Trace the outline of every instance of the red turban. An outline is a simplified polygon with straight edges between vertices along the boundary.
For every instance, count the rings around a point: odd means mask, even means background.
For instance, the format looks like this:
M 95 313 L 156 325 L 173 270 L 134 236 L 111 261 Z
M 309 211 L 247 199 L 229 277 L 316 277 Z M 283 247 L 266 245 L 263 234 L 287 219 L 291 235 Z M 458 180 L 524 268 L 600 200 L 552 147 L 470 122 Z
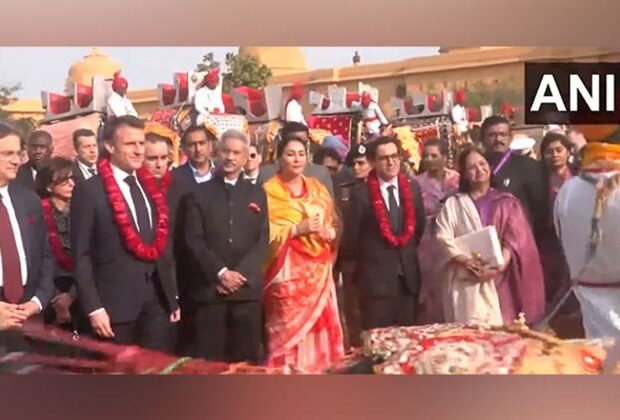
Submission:
M 459 105 L 464 105 L 466 102 L 466 94 L 463 90 L 459 90 L 455 92 L 454 97 L 454 102 Z
M 364 108 L 368 108 L 369 106 L 372 102 L 372 98 L 370 94 L 371 93 L 365 92 L 364 91 L 361 97 L 361 103 Z
M 208 72 L 204 78 L 204 83 L 208 85 L 218 85 L 220 80 L 219 77 L 220 68 L 218 67 Z
M 293 85 L 291 92 L 290 98 L 295 100 L 300 101 L 303 99 L 304 93 L 304 88 L 302 82 L 298 82 Z
M 118 90 L 122 88 L 127 89 L 128 87 L 128 83 L 126 79 L 120 76 L 121 71 L 114 72 L 114 76 L 112 84 L 112 89 L 116 92 L 118 93 Z

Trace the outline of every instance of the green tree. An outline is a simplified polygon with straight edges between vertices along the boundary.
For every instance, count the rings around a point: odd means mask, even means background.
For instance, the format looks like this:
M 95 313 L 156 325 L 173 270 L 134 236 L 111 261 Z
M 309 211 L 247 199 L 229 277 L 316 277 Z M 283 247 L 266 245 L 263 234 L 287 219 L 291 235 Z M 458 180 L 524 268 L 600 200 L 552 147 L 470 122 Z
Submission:
M 17 84 L 12 86 L 0 85 L 0 121 L 14 125 L 20 132 L 22 139 L 26 138 L 30 133 L 36 129 L 36 121 L 31 118 L 15 118 L 4 108 L 17 98 L 13 95 L 21 89 L 21 84 Z
M 223 92 L 228 92 L 235 87 L 245 86 L 258 89 L 266 86 L 269 79 L 272 75 L 271 69 L 252 56 L 241 55 L 234 53 L 227 53 L 225 60 L 227 71 L 222 73 L 223 79 Z M 221 65 L 215 59 L 213 53 L 204 54 L 202 63 L 198 64 L 196 68 L 197 71 L 209 71 Z

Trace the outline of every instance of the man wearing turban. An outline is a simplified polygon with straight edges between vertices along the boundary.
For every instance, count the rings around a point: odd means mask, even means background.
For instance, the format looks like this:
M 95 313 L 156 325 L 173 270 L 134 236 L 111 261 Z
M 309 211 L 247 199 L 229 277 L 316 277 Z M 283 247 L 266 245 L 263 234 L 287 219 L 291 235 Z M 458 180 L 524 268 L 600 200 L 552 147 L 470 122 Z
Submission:
M 580 303 L 585 333 L 588 339 L 593 338 L 611 337 L 620 340 L 620 260 L 617 253 L 620 248 L 620 157 L 620 125 L 596 125 L 579 127 L 588 142 L 584 148 L 580 175 L 567 180 L 559 192 L 555 203 L 554 218 L 557 234 L 560 239 L 569 267 L 574 292 Z
M 379 106 L 372 98 L 369 92 L 363 92 L 361 96 L 361 112 L 364 123 L 364 126 L 367 132 L 369 138 L 380 135 L 382 126 L 387 126 L 389 122 Z
M 107 112 L 108 118 L 118 117 L 128 115 L 138 117 L 138 114 L 130 100 L 126 96 L 128 88 L 128 83 L 126 79 L 120 76 L 120 71 L 114 73 L 112 84 L 112 92 L 107 101 Z
M 292 88 L 291 93 L 287 102 L 285 109 L 285 122 L 294 122 L 301 123 L 307 126 L 307 123 L 302 111 L 302 107 L 301 102 L 303 98 L 304 94 L 304 89 L 302 83 L 296 83 Z
M 215 68 L 208 72 L 203 81 L 203 86 L 196 91 L 194 98 L 194 106 L 195 110 L 198 114 L 197 121 L 197 125 L 201 125 L 204 124 L 204 116 L 208 114 L 217 114 L 224 113 L 225 109 L 222 96 L 222 82 L 220 76 L 220 68 Z

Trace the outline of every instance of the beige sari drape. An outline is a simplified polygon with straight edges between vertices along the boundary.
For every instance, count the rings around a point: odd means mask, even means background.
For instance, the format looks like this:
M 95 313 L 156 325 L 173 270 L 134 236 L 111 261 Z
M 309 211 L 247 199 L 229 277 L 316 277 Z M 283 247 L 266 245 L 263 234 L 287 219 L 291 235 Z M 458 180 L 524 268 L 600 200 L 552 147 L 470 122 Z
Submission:
M 472 323 L 485 323 L 493 325 L 499 325 L 503 323 L 498 294 L 493 280 L 480 283 L 472 281 L 471 275 L 463 268 L 457 266 L 449 262 L 455 257 L 463 254 L 455 243 L 456 238 L 483 228 L 480 216 L 472 200 L 465 194 L 458 194 L 447 199 L 436 220 L 437 228 L 437 237 L 442 247 L 441 264 L 443 276 L 439 277 L 443 280 L 444 298 L 443 302 L 445 322 Z

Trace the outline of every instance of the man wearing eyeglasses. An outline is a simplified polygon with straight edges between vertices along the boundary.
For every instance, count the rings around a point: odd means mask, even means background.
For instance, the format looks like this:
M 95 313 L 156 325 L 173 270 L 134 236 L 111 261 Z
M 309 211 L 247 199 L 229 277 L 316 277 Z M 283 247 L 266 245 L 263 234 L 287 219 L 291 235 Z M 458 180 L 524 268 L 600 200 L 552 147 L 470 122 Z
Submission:
M 247 163 L 244 167 L 244 179 L 252 183 L 252 184 L 256 184 L 260 171 L 260 165 L 262 162 L 262 157 L 260 154 L 259 146 L 255 143 L 251 143 L 249 147 L 249 151 Z
M 348 254 L 355 257 L 358 268 L 356 281 L 360 290 L 362 330 L 398 325 L 403 326 L 415 324 L 420 281 L 417 254 L 417 247 L 425 227 L 425 218 L 422 197 L 418 184 L 401 174 L 402 149 L 398 140 L 391 137 L 381 137 L 368 144 L 368 157 L 374 169 L 369 175 L 366 183 L 358 183 L 352 192 L 345 219 L 344 242 Z
M 35 191 L 35 181 L 38 168 L 50 159 L 53 151 L 53 140 L 51 134 L 42 130 L 37 130 L 30 135 L 26 144 L 26 151 L 28 158 L 28 162 L 22 165 L 17 172 L 16 182 L 28 189 Z
M 539 162 L 527 156 L 522 156 L 511 150 L 512 136 L 510 122 L 504 116 L 491 116 L 484 120 L 481 127 L 481 139 L 486 151 L 487 159 L 493 169 L 493 179 L 496 188 L 510 193 L 519 199 L 535 231 L 545 219 L 546 213 L 544 183 Z
M 13 328 L 19 327 L 25 319 L 40 313 L 48 304 L 54 293 L 53 274 L 55 262 L 49 243 L 40 200 L 36 193 L 15 182 L 21 157 L 21 142 L 18 132 L 11 126 L 0 123 L 0 294 L 3 310 L 8 311 L 9 322 L 4 325 Z M 2 336 L 0 340 L 0 353 L 16 350 L 14 346 L 24 345 L 15 337 Z

